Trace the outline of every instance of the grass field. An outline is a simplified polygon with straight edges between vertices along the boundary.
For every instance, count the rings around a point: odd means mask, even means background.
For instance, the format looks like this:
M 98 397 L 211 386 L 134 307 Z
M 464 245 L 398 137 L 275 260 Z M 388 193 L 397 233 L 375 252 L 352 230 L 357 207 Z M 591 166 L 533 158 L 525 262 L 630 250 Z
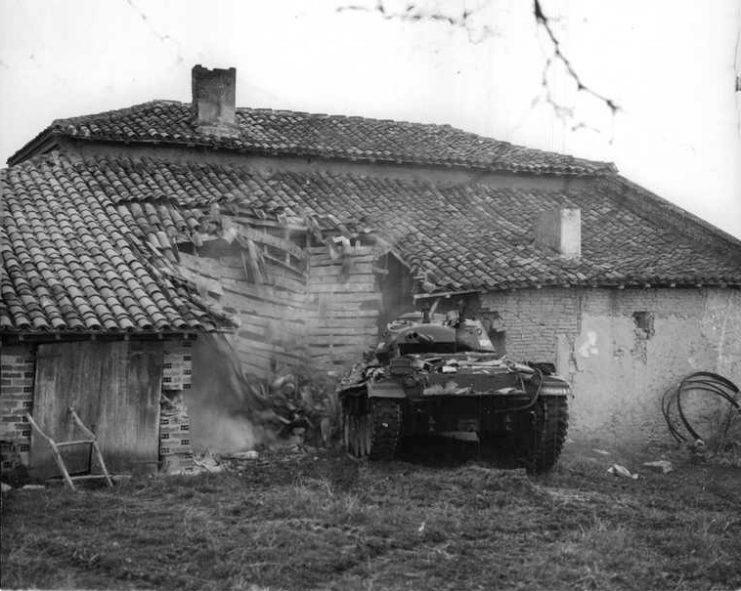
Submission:
M 674 472 L 664 475 L 642 470 L 638 481 L 607 475 L 606 468 L 614 461 L 635 469 L 654 456 L 597 453 L 588 447 L 570 445 L 557 469 L 548 476 L 531 478 L 518 471 L 495 470 L 458 457 L 435 462 L 401 461 L 388 464 L 360 463 L 333 453 L 266 455 L 259 460 L 234 462 L 230 471 L 217 474 L 133 480 L 111 489 L 71 492 L 63 490 L 13 491 L 4 495 L 2 514 L 2 588 L 105 589 L 371 589 L 380 590 L 413 589 L 666 589 L 685 590 L 741 588 L 741 469 L 694 463 L 682 455 Z

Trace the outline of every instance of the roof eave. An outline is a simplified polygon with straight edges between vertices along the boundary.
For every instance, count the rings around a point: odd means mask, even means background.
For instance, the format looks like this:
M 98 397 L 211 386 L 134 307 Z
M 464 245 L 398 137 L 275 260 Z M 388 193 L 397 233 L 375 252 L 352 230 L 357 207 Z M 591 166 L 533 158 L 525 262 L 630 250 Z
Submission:
M 48 127 L 27 143 L 21 148 L 9 157 L 5 163 L 9 166 L 13 166 L 21 163 L 36 155 L 47 151 L 55 147 L 58 143 L 58 139 L 65 135 L 52 127 Z
M 741 289 L 741 280 L 724 281 L 696 279 L 662 280 L 655 280 L 651 281 L 631 279 L 623 281 L 581 281 L 577 282 L 559 281 L 545 281 L 541 283 L 528 283 L 504 282 L 495 286 L 486 286 L 476 290 L 482 292 L 507 291 L 513 291 L 530 289 L 559 288 L 621 289 L 685 289 L 722 288 Z M 428 297 L 439 295 L 433 292 Z
M 725 242 L 727 246 L 734 248 L 741 248 L 741 240 L 662 197 L 619 174 L 609 176 L 603 176 L 600 180 L 605 183 L 614 183 L 623 191 L 623 195 L 633 196 L 650 202 L 650 204 L 662 211 L 664 214 L 668 213 L 685 224 L 697 226 L 715 237 Z M 633 205 L 639 205 L 635 201 Z
M 233 333 L 234 328 L 217 327 L 212 329 L 188 327 L 180 329 L 172 328 L 160 330 L 112 331 L 71 331 L 67 330 L 55 331 L 49 331 L 26 329 L 4 329 L 0 334 L 0 338 L 5 342 L 9 341 L 18 342 L 57 342 L 87 340 L 99 340 L 103 341 L 144 339 L 149 340 L 164 340 L 202 334 L 219 333 Z

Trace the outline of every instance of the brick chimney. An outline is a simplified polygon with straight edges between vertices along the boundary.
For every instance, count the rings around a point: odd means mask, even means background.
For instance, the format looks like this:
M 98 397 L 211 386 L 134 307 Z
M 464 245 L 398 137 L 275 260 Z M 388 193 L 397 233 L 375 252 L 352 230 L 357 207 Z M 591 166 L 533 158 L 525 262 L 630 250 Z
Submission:
M 577 208 L 560 208 L 553 210 L 542 212 L 537 222 L 535 232 L 535 244 L 552 248 L 565 258 L 578 258 L 581 254 L 581 211 Z
M 236 86 L 236 68 L 222 69 L 216 68 L 212 70 L 197 65 L 192 68 L 192 100 L 195 122 L 201 132 L 219 135 L 234 135 L 238 130 L 236 122 L 235 100 Z

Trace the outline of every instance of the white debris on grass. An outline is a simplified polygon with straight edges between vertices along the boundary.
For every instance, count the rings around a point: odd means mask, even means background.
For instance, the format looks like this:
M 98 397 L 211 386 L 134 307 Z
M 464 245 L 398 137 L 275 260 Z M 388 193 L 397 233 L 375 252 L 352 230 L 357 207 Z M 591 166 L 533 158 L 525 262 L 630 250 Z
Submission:
M 608 468 L 607 472 L 613 475 L 625 478 L 636 480 L 640 477 L 638 474 L 630 472 L 627 468 L 621 465 L 617 464 L 613 464 Z
M 674 467 L 671 461 L 667 460 L 658 460 L 654 461 L 648 462 L 643 463 L 643 466 L 657 472 L 661 472 L 662 474 L 666 474 L 673 471 Z
M 218 473 L 223 472 L 225 468 L 214 456 L 210 450 L 207 450 L 201 454 L 194 454 L 193 458 L 193 462 L 196 468 L 197 473 L 207 472 L 212 473 Z
M 240 459 L 255 460 L 259 458 L 259 453 L 254 450 L 247 450 L 249 451 L 238 452 L 232 453 L 225 456 L 229 459 Z

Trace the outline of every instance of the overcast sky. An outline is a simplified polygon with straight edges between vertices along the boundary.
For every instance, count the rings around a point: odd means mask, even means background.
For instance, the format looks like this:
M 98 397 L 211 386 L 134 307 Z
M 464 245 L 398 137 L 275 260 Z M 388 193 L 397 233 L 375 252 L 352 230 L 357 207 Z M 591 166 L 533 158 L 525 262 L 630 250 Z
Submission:
M 522 145 L 615 162 L 625 176 L 741 239 L 741 93 L 734 92 L 735 76 L 741 73 L 741 3 L 737 0 L 541 0 L 568 57 L 586 85 L 620 105 L 617 115 L 586 92 L 576 92 L 574 83 L 557 65 L 547 71 L 548 86 L 542 86 L 544 67 L 553 47 L 536 25 L 530 0 L 418 1 L 407 14 L 443 15 L 458 20 L 465 9 L 473 13 L 463 25 L 436 18 L 406 19 L 384 17 L 404 13 L 408 2 L 386 1 L 386 15 L 375 9 L 375 0 L 190 1 L 186 0 L 0 0 L 0 159 L 4 160 L 56 118 L 99 112 L 155 99 L 190 100 L 190 68 L 198 63 L 208 67 L 237 67 L 237 105 L 444 123 Z M 546 98 L 546 89 L 573 113 L 558 115 Z M 337 10 L 344 6 L 363 6 L 369 10 Z

